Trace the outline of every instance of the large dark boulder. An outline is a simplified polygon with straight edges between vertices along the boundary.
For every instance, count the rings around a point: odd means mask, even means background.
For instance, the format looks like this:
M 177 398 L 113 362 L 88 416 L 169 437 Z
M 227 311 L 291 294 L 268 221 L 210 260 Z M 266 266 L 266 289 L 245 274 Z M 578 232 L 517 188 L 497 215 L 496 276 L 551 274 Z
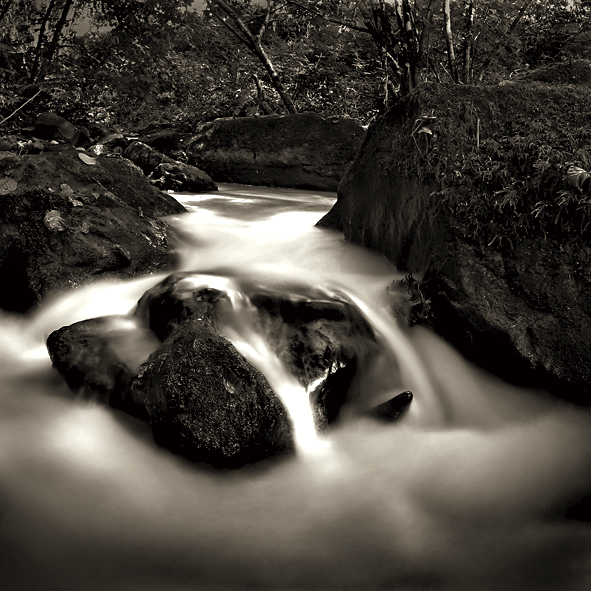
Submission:
M 170 264 L 172 252 L 167 235 L 168 225 L 159 216 L 186 211 L 176 200 L 152 187 L 137 168 L 123 158 L 87 158 L 84 162 L 73 149 L 61 153 L 6 157 L 0 160 L 0 176 L 14 181 L 11 191 L 0 197 L 0 307 L 13 311 L 26 311 L 50 291 L 74 286 L 98 277 L 128 277 L 162 270 Z
M 247 362 L 231 343 L 204 317 L 189 319 L 181 325 L 141 369 L 131 386 L 132 397 L 143 401 L 149 414 L 155 441 L 167 448 L 192 460 L 223 468 L 234 468 L 253 463 L 293 448 L 290 423 L 285 409 L 270 387 L 265 377 Z
M 274 115 L 258 117 L 230 118 L 219 119 L 200 125 L 191 139 L 186 142 L 186 151 L 192 164 L 206 171 L 216 182 L 225 182 L 334 191 L 361 143 L 365 133 L 362 127 L 352 119 L 338 118 L 324 118 L 312 112 L 293 115 Z
M 489 88 L 425 85 L 393 108 L 372 127 L 356 159 L 339 187 L 337 205 L 321 224 L 342 227 L 346 239 L 378 251 L 409 274 L 419 316 L 457 346 L 468 357 L 514 383 L 545 388 L 561 396 L 587 404 L 591 402 L 591 309 L 587 301 L 591 280 L 591 213 L 584 187 L 567 181 L 570 164 L 584 168 L 591 159 L 587 126 L 591 116 L 591 89 L 579 86 L 559 86 L 523 81 Z

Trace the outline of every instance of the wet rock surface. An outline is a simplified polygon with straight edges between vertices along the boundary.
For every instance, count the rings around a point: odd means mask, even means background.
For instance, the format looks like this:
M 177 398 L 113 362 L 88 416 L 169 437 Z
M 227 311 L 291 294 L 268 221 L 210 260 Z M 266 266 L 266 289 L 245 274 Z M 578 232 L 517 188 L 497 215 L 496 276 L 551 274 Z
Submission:
M 435 328 L 480 365 L 516 384 L 547 389 L 562 397 L 584 404 L 590 404 L 591 362 L 591 307 L 587 298 L 591 288 L 591 266 L 580 261 L 591 258 L 588 253 L 549 240 L 545 241 L 524 241 L 511 253 L 503 257 L 491 251 L 483 252 L 458 241 L 437 274 L 427 274 L 426 281 L 432 309 L 431 322 Z
M 231 343 L 217 332 L 206 317 L 187 319 L 141 369 L 131 385 L 132 397 L 143 400 L 149 414 L 155 441 L 165 447 L 194 461 L 206 463 L 219 468 L 234 468 L 253 463 L 293 448 L 290 425 L 286 410 L 273 392 L 264 376 L 247 362 Z
M 54 367 L 65 376 L 70 387 L 87 397 L 94 397 L 136 416 L 150 421 L 155 439 L 161 445 L 191 460 L 220 468 L 237 468 L 294 449 L 291 423 L 286 409 L 261 372 L 252 365 L 223 334 L 231 299 L 224 289 L 208 286 L 202 275 L 182 272 L 172 274 L 144 294 L 134 312 L 126 316 L 110 316 L 83 321 L 51 333 L 47 344 Z M 338 420 L 343 406 L 353 408 L 353 414 L 366 414 L 383 419 L 372 407 L 360 408 L 355 397 L 355 377 L 358 370 L 383 355 L 383 348 L 376 340 L 372 330 L 356 309 L 346 300 L 332 299 L 312 289 L 302 289 L 288 296 L 271 291 L 251 293 L 258 329 L 287 369 L 302 385 L 302 396 L 309 397 L 320 430 Z M 399 415 L 405 404 L 394 404 Z M 389 420 L 396 418 L 391 407 Z
M 162 190 L 171 190 L 181 192 L 199 192 L 216 190 L 216 186 L 211 177 L 197 167 L 179 162 L 170 157 L 139 141 L 134 141 L 124 150 L 124 156 L 132 161 L 141 168 L 155 186 Z
M 250 298 L 258 311 L 263 331 L 282 361 L 310 393 L 310 401 L 316 411 L 320 429 L 337 421 L 343 406 L 356 403 L 351 386 L 358 367 L 365 366 L 382 352 L 382 347 L 377 343 L 373 331 L 354 306 L 345 300 L 328 299 L 325 293 L 307 290 L 294 293 L 289 297 L 271 292 L 256 293 Z
M 70 388 L 82 397 L 100 401 L 147 421 L 149 416 L 142 401 L 133 399 L 129 389 L 132 380 L 138 372 L 140 367 L 159 346 L 160 342 L 152 332 L 130 315 L 112 315 L 81 321 L 53 332 L 48 338 L 47 347 L 54 367 L 64 376 Z

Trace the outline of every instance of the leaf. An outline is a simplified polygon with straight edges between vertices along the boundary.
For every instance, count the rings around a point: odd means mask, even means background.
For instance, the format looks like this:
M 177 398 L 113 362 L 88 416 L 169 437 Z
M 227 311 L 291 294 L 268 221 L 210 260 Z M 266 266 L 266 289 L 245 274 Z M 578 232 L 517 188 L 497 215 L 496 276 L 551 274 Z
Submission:
M 78 156 L 85 164 L 90 165 L 96 165 L 96 158 L 91 157 L 83 153 L 78 153 Z
M 16 190 L 18 185 L 14 179 L 8 178 L 0 179 L 0 195 L 4 195 Z
M 585 179 L 589 177 L 589 173 L 588 173 L 583 169 L 579 167 L 575 166 L 570 166 L 567 171 L 567 181 L 569 185 L 575 187 L 579 187 Z
M 433 135 L 433 133 L 428 127 L 424 126 L 416 133 L 425 133 L 431 135 Z

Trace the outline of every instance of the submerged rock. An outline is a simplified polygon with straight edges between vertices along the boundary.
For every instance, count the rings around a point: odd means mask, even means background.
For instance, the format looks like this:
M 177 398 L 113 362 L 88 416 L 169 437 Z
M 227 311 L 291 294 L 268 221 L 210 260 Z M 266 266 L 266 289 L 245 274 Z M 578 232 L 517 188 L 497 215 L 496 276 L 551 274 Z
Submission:
M 368 416 L 372 416 L 382 421 L 391 422 L 398 420 L 402 414 L 408 407 L 414 397 L 410 391 L 406 391 L 383 403 L 368 411 Z

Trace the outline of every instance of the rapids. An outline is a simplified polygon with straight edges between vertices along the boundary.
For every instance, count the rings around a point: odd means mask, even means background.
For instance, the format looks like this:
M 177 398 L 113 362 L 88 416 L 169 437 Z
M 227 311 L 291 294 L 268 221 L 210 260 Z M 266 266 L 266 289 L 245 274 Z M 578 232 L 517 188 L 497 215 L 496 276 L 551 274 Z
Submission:
M 402 276 L 384 258 L 344 242 L 341 235 L 312 226 L 331 207 L 335 195 L 227 185 L 213 195 L 176 195 L 191 211 L 173 219 L 179 267 L 236 287 L 234 296 L 243 324 L 225 318 L 225 334 L 268 378 L 276 393 L 297 399 L 290 412 L 303 441 L 296 455 L 223 475 L 196 467 L 153 444 L 147 425 L 93 402 L 77 399 L 51 367 L 44 342 L 50 331 L 84 318 L 130 312 L 145 291 L 164 277 L 160 275 L 124 282 L 98 282 L 51 296 L 37 311 L 26 316 L 2 314 L 0 340 L 0 590 L 179 591 L 202 589 L 258 589 L 581 590 L 591 588 L 591 528 L 586 522 L 565 519 L 565 509 L 591 492 L 591 422 L 588 412 L 539 392 L 511 387 L 468 363 L 449 345 L 424 328 L 401 329 L 397 317 L 405 298 L 387 287 Z M 390 352 L 371 367 L 361 368 L 355 380 L 355 398 L 335 427 L 318 437 L 301 402 L 307 395 L 278 364 L 256 327 L 244 322 L 249 302 L 241 296 L 255 286 L 282 293 L 301 294 L 313 289 L 327 297 L 353 301 Z M 405 390 L 414 391 L 414 401 L 399 421 L 386 425 L 363 416 L 362 411 Z M 153 345 L 129 342 L 128 358 L 144 359 Z

